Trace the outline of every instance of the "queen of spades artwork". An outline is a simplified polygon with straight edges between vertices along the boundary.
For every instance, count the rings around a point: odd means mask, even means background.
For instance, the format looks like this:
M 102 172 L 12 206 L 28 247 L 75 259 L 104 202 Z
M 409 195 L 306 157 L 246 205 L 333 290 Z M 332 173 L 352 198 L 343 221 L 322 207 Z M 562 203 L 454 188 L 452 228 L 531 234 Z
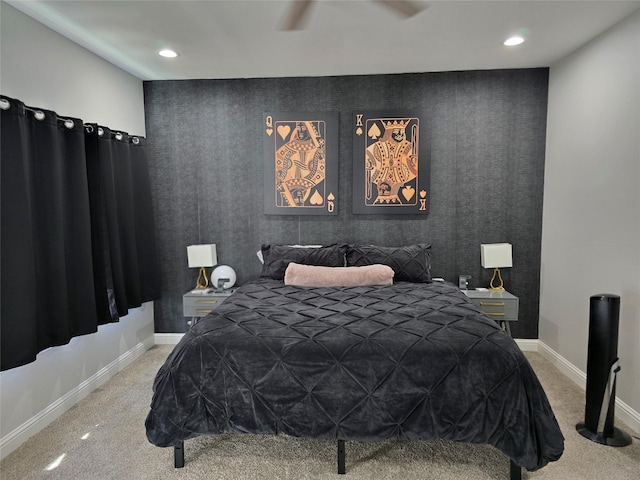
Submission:
M 265 160 L 265 213 L 283 215 L 335 215 L 337 211 L 338 143 L 337 136 L 338 116 L 336 112 L 317 112 L 309 113 L 281 112 L 265 114 L 264 146 Z
M 293 130 L 288 124 L 280 132 L 291 130 L 285 137 L 287 141 L 275 151 L 276 185 L 276 205 L 283 207 L 323 206 L 325 200 L 322 186 L 325 178 L 326 164 L 326 158 L 323 122 L 301 121 L 295 123 Z

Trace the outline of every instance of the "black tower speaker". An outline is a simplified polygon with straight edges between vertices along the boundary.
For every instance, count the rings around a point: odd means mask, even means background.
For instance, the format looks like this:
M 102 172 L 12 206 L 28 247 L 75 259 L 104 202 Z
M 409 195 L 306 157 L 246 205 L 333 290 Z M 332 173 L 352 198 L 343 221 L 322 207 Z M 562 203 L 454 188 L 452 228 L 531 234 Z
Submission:
M 576 428 L 579 433 L 590 440 L 605 445 L 618 447 L 629 445 L 632 437 L 614 426 L 616 376 L 620 368 L 617 350 L 619 323 L 620 297 L 612 294 L 599 294 L 590 297 L 590 312 L 587 367 L 585 421 L 577 424 Z

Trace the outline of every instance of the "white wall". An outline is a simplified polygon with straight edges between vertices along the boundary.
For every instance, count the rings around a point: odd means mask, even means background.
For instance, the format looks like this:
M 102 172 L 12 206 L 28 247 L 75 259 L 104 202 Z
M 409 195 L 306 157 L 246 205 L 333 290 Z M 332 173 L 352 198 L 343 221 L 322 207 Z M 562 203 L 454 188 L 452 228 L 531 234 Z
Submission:
M 0 93 L 23 101 L 28 105 L 56 111 L 60 115 L 80 118 L 86 122 L 93 122 L 137 135 L 145 135 L 143 92 L 142 81 L 122 71 L 4 3 L 0 3 Z M 151 302 L 131 311 L 116 324 L 101 326 L 97 333 L 74 338 L 68 345 L 48 349 L 40 353 L 36 362 L 0 373 L 0 458 L 4 457 L 30 436 L 43 427 L 150 347 L 153 343 L 153 306 Z M 2 322 L 21 319 L 1 318 Z M 2 278 L 3 283 L 12 279 Z
M 620 294 L 621 304 L 618 352 L 622 368 L 618 378 L 618 398 L 636 412 L 640 412 L 640 11 L 636 13 L 550 68 L 550 76 L 544 196 L 539 340 L 580 370 L 586 373 L 590 297 L 600 293 Z

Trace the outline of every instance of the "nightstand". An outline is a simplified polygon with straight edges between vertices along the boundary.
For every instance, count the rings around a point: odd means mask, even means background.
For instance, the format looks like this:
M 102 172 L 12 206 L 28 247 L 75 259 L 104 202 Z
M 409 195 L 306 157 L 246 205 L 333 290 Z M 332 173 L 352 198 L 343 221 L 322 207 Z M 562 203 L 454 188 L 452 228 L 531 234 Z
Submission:
M 469 298 L 471 302 L 477 306 L 489 316 L 500 324 L 506 331 L 511 336 L 510 322 L 518 321 L 519 298 L 506 291 L 480 290 L 462 290 Z
M 183 295 L 183 316 L 192 318 L 188 323 L 192 327 L 200 318 L 206 316 L 218 306 L 237 289 L 231 288 L 218 293 L 211 289 L 206 289 L 202 291 L 198 290 L 191 290 Z

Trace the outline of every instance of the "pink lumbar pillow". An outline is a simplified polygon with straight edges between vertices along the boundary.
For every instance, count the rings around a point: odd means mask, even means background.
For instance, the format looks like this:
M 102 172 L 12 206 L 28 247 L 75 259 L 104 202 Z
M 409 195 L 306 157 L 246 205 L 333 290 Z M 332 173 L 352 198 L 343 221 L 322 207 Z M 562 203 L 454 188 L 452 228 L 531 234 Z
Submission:
M 377 285 L 393 285 L 394 270 L 387 265 L 377 264 L 355 267 L 333 267 L 306 265 L 299 264 L 292 262 L 287 265 L 284 277 L 284 284 L 289 285 L 304 287 L 360 286 Z

